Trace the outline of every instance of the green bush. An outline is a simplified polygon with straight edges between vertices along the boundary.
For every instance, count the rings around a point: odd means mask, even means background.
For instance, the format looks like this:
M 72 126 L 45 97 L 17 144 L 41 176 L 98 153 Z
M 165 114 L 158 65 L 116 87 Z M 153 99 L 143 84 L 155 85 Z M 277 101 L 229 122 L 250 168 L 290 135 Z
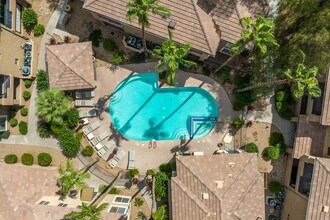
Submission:
M 64 153 L 71 155 L 75 155 L 79 152 L 80 148 L 80 141 L 81 137 L 78 135 L 76 135 L 70 130 L 65 127 L 61 126 L 51 126 L 52 131 L 56 134 L 59 141 L 60 145 L 62 148 Z
M 243 118 L 237 117 L 237 119 L 236 117 L 232 123 L 232 127 L 233 126 L 238 129 L 239 129 L 245 124 L 245 120 Z
M 38 164 L 41 166 L 49 166 L 51 164 L 52 160 L 52 158 L 50 154 L 46 153 L 40 153 L 38 156 L 37 161 L 38 159 Z
M 102 33 L 100 29 L 98 29 L 94 30 L 94 31 L 90 33 L 89 38 L 90 41 L 92 41 L 92 45 L 95 47 L 99 47 L 99 44 L 102 37 Z
M 8 131 L 4 131 L 0 132 L 0 140 L 1 138 L 8 139 L 10 135 L 10 131 L 6 130 Z
M 127 175 L 128 178 L 132 178 L 139 175 L 139 170 L 136 168 L 128 170 Z
M 284 119 L 289 120 L 293 117 L 293 113 L 291 109 L 287 109 L 287 111 L 283 112 L 279 112 L 279 115 Z
M 85 147 L 82 152 L 85 156 L 92 156 L 94 152 L 94 151 L 92 147 L 88 145 L 88 146 Z
M 39 36 L 44 34 L 45 30 L 45 29 L 44 25 L 40 24 L 36 24 L 33 29 L 33 32 L 35 36 Z
M 18 125 L 19 126 L 19 130 L 20 134 L 25 135 L 28 133 L 28 127 L 27 122 L 21 121 L 20 121 Z
M 36 81 L 37 87 L 38 92 L 46 91 L 48 88 L 47 72 L 43 70 L 38 70 L 36 77 Z
M 24 27 L 26 28 L 30 28 L 34 27 L 37 23 L 37 13 L 31 8 L 24 8 L 22 16 L 22 22 Z
M 167 196 L 168 192 L 168 182 L 169 178 L 167 174 L 164 172 L 160 171 L 156 173 L 155 178 L 155 196 L 157 201 L 160 201 Z
M 32 85 L 32 81 L 28 79 L 25 79 L 24 82 L 25 87 L 28 88 Z
M 134 204 L 135 206 L 140 207 L 144 204 L 144 202 L 142 198 L 138 197 L 136 199 L 135 197 Z
M 234 85 L 235 83 L 236 87 L 241 88 L 248 86 L 249 82 L 249 81 L 247 76 L 237 75 L 236 75 L 234 79 Z
M 164 163 L 159 166 L 159 170 L 166 173 L 171 173 L 171 172 L 176 170 L 176 166 L 175 162 L 171 162 L 173 163 Z
M 254 90 L 248 90 L 250 91 L 240 92 L 235 92 L 235 97 L 234 110 L 239 111 L 237 110 L 241 110 L 246 106 L 253 103 L 257 100 L 256 93 Z
M 156 220 L 168 220 L 169 218 L 168 206 L 166 205 L 161 205 L 163 206 L 159 207 L 153 215 L 153 219 Z
M 146 60 L 145 59 L 144 53 L 134 53 L 129 59 L 130 62 L 133 63 L 142 63 Z
M 33 165 L 34 161 L 34 158 L 32 154 L 28 153 L 24 153 L 21 157 L 21 160 L 22 164 L 27 165 Z
M 225 67 L 221 69 L 217 72 L 217 73 L 220 79 L 226 81 L 224 80 L 229 80 L 230 78 L 230 69 L 226 67 Z
M 70 128 L 72 129 L 76 127 L 77 126 L 80 119 L 79 116 L 79 112 L 77 108 L 73 107 L 74 108 L 70 108 L 64 115 L 63 120 L 66 125 Z
M 28 91 L 24 91 L 23 94 L 23 98 L 26 100 L 30 99 L 31 95 L 32 94 Z
M 257 154 L 259 153 L 259 149 L 257 145 L 254 143 L 248 143 L 245 147 L 245 151 L 249 153 L 257 153 Z
M 277 181 L 273 181 L 269 183 L 269 191 L 275 194 L 276 194 L 283 190 L 283 185 Z
M 18 158 L 17 157 L 15 154 L 8 154 L 10 155 L 6 155 L 4 158 L 5 163 L 8 164 L 13 164 L 17 163 Z
M 9 123 L 11 127 L 13 127 L 17 126 L 18 122 L 19 121 L 15 118 L 13 118 L 9 120 Z
M 155 171 L 153 169 L 149 169 L 148 171 L 147 169 L 147 175 L 152 176 L 156 175 L 155 174 Z
M 42 122 L 43 123 L 39 124 L 38 128 L 39 136 L 43 138 L 49 138 L 51 135 L 52 134 L 51 125 L 50 123 Z
M 108 38 L 106 39 L 104 39 L 103 43 L 103 47 L 106 51 L 111 52 L 117 49 L 118 48 L 115 42 L 116 41 L 111 40 L 113 39 Z
M 284 91 L 278 91 L 276 94 L 276 100 L 277 102 L 281 102 L 285 100 L 285 95 Z
M 280 148 L 276 146 L 270 146 L 266 148 L 265 151 L 265 156 L 273 160 L 279 159 L 278 158 L 280 155 Z
M 270 135 L 269 140 L 268 138 L 269 144 L 270 146 L 274 146 L 278 144 L 284 145 L 285 144 L 283 135 L 281 134 L 283 133 L 276 132 L 272 132 Z
M 126 57 L 123 53 L 123 52 L 118 51 L 114 56 L 114 58 L 112 60 L 112 64 L 117 65 L 119 65 L 123 63 L 126 59 Z
M 210 67 L 204 66 L 203 65 L 202 70 L 203 74 L 207 76 L 210 76 L 211 72 L 212 71 L 208 68 Z
M 28 109 L 25 107 L 23 107 L 20 111 L 22 116 L 27 116 L 28 112 Z
M 109 194 L 119 194 L 120 192 L 121 191 L 117 188 L 113 187 L 109 192 Z

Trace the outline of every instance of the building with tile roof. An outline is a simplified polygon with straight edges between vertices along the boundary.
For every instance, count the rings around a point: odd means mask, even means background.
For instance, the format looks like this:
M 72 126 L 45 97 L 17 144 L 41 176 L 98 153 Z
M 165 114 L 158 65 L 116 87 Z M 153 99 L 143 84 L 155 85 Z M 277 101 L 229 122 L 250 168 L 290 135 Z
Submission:
M 46 46 L 46 56 L 49 84 L 50 88 L 56 87 L 62 90 L 67 91 L 90 89 L 95 89 L 95 84 L 94 61 L 92 47 L 92 42 L 82 42 L 80 43 L 76 43 L 56 45 L 50 45 Z
M 174 220 L 186 220 L 217 219 L 221 220 L 238 219 L 264 219 L 265 215 L 264 180 L 264 175 L 258 172 L 257 163 L 257 154 L 252 154 L 243 153 L 241 154 L 229 154 L 196 156 L 176 156 L 177 176 L 171 178 L 169 190 L 170 206 L 170 217 Z

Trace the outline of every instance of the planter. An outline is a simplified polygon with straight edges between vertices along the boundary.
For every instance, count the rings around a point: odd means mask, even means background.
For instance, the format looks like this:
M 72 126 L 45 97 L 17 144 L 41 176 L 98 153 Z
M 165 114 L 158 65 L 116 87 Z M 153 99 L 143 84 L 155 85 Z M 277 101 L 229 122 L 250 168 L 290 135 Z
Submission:
M 71 12 L 72 9 L 70 5 L 66 5 L 64 11 L 67 12 Z

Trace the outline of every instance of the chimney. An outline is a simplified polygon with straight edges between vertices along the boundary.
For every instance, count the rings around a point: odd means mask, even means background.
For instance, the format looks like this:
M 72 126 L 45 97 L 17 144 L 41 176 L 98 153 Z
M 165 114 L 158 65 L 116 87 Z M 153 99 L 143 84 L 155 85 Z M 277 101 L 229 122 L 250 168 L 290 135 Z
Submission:
M 325 205 L 322 205 L 321 211 L 325 213 L 329 213 L 329 206 Z
M 202 199 L 207 200 L 209 199 L 209 194 L 207 193 L 202 193 Z
M 216 185 L 218 189 L 222 189 L 224 185 L 224 181 L 215 181 Z
M 168 29 L 169 28 L 173 30 L 175 27 L 176 23 L 175 22 L 171 20 L 168 25 Z

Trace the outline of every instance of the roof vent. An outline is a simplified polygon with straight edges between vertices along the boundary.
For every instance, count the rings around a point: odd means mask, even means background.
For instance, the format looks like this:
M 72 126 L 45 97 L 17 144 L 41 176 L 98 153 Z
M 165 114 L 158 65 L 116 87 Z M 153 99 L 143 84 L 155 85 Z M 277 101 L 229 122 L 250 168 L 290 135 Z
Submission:
M 231 168 L 234 167 L 235 163 L 233 162 L 229 162 L 229 165 Z
M 215 181 L 217 188 L 219 189 L 223 188 L 224 184 L 224 181 Z
M 229 179 L 230 178 L 234 175 L 230 173 L 228 175 Z
M 202 193 L 202 197 L 204 200 L 208 200 L 209 198 L 209 194 L 207 193 Z
M 329 212 L 329 206 L 325 205 L 322 205 L 321 211 L 327 213 Z
M 173 29 L 175 28 L 176 23 L 175 22 L 171 20 L 168 25 L 168 28 Z

